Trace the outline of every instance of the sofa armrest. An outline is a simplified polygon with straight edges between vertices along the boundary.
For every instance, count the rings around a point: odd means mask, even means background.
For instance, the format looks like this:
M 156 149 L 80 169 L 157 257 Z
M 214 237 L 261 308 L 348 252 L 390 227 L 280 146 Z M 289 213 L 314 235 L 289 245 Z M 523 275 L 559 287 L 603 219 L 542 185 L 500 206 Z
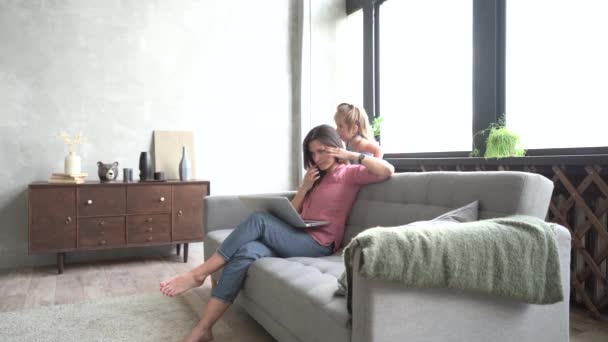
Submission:
M 224 229 L 233 229 L 252 213 L 250 209 L 244 206 L 238 197 L 238 195 L 229 196 L 225 195 L 213 195 L 204 197 L 204 231 L 205 235 L 212 231 Z M 296 191 L 286 191 L 286 192 L 262 194 L 262 195 L 279 196 L 287 197 L 291 199 L 295 196 Z
M 570 251 L 570 232 L 565 228 L 554 223 L 560 261 L 560 269 L 564 301 L 548 305 L 536 305 L 515 301 L 505 298 L 453 289 L 407 288 L 398 283 L 364 278 L 358 272 L 361 257 L 358 251 L 355 255 L 353 268 L 352 291 L 352 342 L 376 341 L 527 341 L 569 341 Z

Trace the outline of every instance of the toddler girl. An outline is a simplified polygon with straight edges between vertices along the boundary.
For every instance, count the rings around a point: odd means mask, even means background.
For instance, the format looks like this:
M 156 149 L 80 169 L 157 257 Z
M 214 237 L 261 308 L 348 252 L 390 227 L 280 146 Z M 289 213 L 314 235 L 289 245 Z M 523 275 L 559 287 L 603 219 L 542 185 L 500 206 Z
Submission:
M 345 142 L 347 150 L 373 156 L 377 158 L 383 158 L 383 153 L 380 147 L 374 139 L 370 139 L 368 117 L 364 109 L 347 103 L 341 103 L 337 108 L 334 117 L 337 127 L 337 131 L 341 139 Z

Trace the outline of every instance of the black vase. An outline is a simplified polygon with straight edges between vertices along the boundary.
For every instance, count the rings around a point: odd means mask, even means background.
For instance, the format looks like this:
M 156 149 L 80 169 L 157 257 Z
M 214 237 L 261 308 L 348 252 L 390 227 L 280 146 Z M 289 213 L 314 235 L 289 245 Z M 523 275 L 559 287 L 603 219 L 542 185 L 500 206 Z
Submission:
M 140 169 L 139 177 L 140 181 L 151 180 L 153 176 L 152 171 L 152 167 L 149 153 L 147 152 L 142 152 L 140 153 L 139 164 L 139 171 Z

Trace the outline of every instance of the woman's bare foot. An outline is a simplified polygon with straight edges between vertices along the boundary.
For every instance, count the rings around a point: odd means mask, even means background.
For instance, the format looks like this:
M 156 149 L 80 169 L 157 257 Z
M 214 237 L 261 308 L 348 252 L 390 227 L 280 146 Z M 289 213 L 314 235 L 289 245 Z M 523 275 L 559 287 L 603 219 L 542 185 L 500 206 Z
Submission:
M 187 272 L 160 283 L 160 290 L 164 295 L 169 296 L 175 296 L 195 287 L 200 287 L 204 282 L 206 276 L 201 276 L 197 275 L 192 272 Z
M 199 330 L 198 328 L 194 328 L 190 335 L 184 339 L 184 342 L 203 342 L 212 341 L 213 339 L 212 331 L 207 329 Z

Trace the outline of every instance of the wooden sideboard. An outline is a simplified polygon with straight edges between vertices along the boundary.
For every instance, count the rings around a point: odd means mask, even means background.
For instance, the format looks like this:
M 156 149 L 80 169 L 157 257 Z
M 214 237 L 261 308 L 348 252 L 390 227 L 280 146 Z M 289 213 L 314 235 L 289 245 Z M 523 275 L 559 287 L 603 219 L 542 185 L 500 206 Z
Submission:
M 167 181 L 165 182 L 133 182 L 129 183 L 111 182 L 107 183 L 91 182 L 80 184 L 51 184 L 43 182 L 29 184 L 28 198 L 29 204 L 28 254 L 57 253 L 57 265 L 59 274 L 63 272 L 65 252 L 174 244 L 179 256 L 182 243 L 184 245 L 183 260 L 187 263 L 188 253 L 188 242 L 203 241 L 203 198 L 209 194 L 209 181 Z

